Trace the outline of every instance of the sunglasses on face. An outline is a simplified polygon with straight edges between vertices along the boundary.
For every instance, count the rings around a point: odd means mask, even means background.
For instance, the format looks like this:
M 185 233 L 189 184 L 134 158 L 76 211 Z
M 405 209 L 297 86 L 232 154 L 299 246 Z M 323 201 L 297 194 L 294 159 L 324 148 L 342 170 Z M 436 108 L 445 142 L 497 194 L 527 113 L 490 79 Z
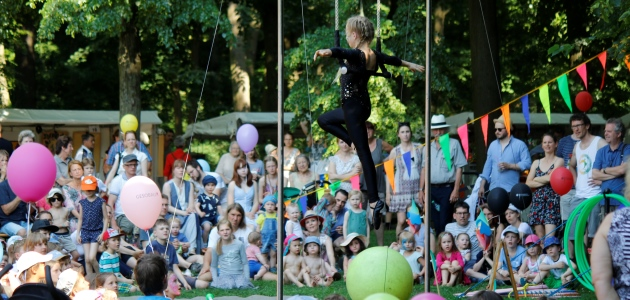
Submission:
M 61 202 L 62 200 L 61 198 L 55 197 L 51 197 L 53 198 L 49 198 L 51 203 L 58 201 Z
M 500 132 L 506 129 L 504 128 L 495 128 L 495 131 Z

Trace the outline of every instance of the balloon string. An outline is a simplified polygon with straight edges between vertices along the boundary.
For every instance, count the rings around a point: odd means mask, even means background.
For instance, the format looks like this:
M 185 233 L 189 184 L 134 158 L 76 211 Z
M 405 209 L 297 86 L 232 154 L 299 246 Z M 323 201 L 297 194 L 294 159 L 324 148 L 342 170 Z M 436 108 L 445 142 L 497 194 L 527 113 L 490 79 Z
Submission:
M 153 253 L 155 253 L 153 246 L 152 247 L 151 235 L 150 235 L 148 230 L 145 230 L 145 231 L 147 234 L 149 242 L 149 246 L 150 246 L 152 254 Z
M 27 216 L 27 229 L 26 227 L 27 234 L 26 232 L 27 238 L 30 231 L 30 218 L 31 206 L 31 202 L 29 202 Z

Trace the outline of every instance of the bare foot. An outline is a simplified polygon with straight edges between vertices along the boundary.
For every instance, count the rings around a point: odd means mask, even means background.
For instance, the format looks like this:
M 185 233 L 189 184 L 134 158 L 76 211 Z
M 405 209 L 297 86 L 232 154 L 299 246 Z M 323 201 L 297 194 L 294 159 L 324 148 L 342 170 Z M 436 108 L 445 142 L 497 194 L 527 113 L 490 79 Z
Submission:
M 304 284 L 303 284 L 299 282 L 295 285 L 300 288 L 304 287 Z
M 256 274 L 253 278 L 253 280 L 260 280 L 262 277 L 262 275 L 260 275 Z
M 333 282 L 335 280 L 331 277 L 327 277 L 325 281 L 324 286 L 330 286 Z

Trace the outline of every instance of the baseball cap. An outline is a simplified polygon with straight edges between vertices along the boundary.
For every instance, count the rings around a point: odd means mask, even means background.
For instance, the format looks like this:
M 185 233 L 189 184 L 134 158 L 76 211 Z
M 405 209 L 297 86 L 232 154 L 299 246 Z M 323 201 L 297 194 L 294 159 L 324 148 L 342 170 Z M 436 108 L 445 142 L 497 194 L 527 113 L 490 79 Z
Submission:
M 123 235 L 122 233 L 121 233 L 117 230 L 110 228 L 108 228 L 106 232 L 103 235 L 103 241 L 105 241 L 111 238 Z
M 88 191 L 92 191 L 97 189 L 97 180 L 94 176 L 88 175 L 86 176 L 84 176 L 81 182 L 81 190 Z
M 136 160 L 134 161 L 138 161 L 138 159 L 136 155 L 134 154 L 129 154 L 125 156 L 124 156 L 122 161 L 124 162 L 122 163 L 126 163 Z
M 43 263 L 52 260 L 52 255 L 50 254 L 43 255 L 37 252 L 33 251 L 29 251 L 21 255 L 17 262 L 14 265 L 12 271 L 19 275 L 25 271 L 39 263 Z
M 203 176 L 202 183 L 204 186 L 210 183 L 217 185 L 217 179 L 214 177 L 210 175 Z
M 531 244 L 531 243 L 535 244 L 539 244 L 540 242 L 540 240 L 536 234 L 530 234 L 525 240 L 525 245 Z
M 561 246 L 561 244 L 558 238 L 554 236 L 549 236 L 551 237 L 547 237 L 544 242 L 544 247 L 543 251 L 546 252 L 546 249 L 551 246 L 553 245 L 557 245 Z
M 68 295 L 71 293 L 78 279 L 78 273 L 72 269 L 67 269 L 60 274 L 56 286 L 56 288 Z
M 519 232 L 517 228 L 511 225 L 510 225 L 506 227 L 503 232 L 504 235 L 508 233 L 513 233 L 519 235 Z
M 51 225 L 49 220 L 38 220 L 34 221 L 32 226 L 31 228 L 31 232 L 36 232 L 41 229 L 43 229 L 47 230 L 52 233 L 58 232 L 59 228 L 59 227 L 52 225 Z

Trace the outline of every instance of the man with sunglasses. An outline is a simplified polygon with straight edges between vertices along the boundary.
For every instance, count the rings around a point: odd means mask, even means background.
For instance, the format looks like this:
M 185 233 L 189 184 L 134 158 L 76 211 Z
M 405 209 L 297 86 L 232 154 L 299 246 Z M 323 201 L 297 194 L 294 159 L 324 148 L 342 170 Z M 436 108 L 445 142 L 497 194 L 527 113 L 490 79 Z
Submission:
M 124 171 L 120 176 L 116 176 L 112 181 L 110 185 L 109 192 L 108 204 L 114 208 L 114 215 L 111 221 L 111 228 L 124 232 L 127 235 L 133 234 L 134 225 L 124 214 L 119 196 L 123 186 L 132 177 L 136 176 L 136 172 L 139 162 L 135 154 L 129 154 L 124 156 L 122 162 Z
M 508 193 L 515 184 L 519 183 L 520 174 L 525 170 L 529 170 L 531 166 L 531 159 L 527 145 L 507 132 L 505 121 L 503 115 L 497 119 L 494 119 L 495 132 L 496 140 L 492 142 L 488 148 L 487 157 L 482 174 L 480 176 L 482 179 L 478 193 L 478 197 L 483 198 L 485 193 L 485 187 L 486 183 L 490 183 L 489 190 L 499 187 L 505 189 Z

